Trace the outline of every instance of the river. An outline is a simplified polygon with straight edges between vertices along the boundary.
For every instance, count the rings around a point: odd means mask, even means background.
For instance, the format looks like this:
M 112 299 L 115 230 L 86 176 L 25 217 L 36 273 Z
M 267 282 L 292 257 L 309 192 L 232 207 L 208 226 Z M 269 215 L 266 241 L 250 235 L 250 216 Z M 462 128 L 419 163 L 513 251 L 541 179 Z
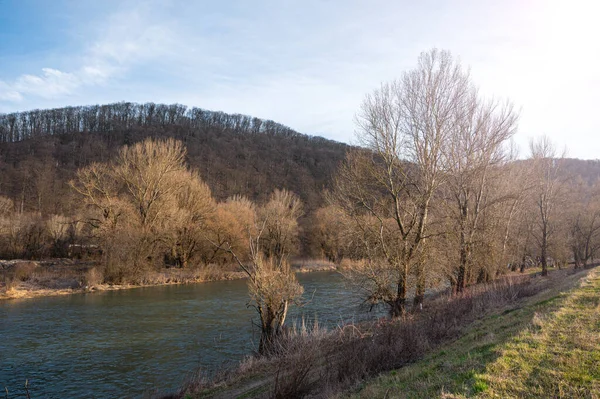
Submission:
M 257 318 L 255 310 L 247 307 L 248 297 L 246 282 L 241 280 L 165 286 L 0 302 L 0 390 L 9 389 L 8 398 L 26 398 L 24 384 L 27 379 L 31 398 L 141 398 L 157 389 L 161 392 L 175 391 L 185 378 L 200 367 L 208 371 L 235 364 L 257 347 L 258 332 L 250 321 Z M 321 325 L 333 328 L 342 322 L 376 317 L 360 306 L 360 299 L 347 288 L 341 276 L 334 272 L 314 272 L 297 275 L 305 290 L 304 307 L 291 309 L 288 324 L 305 319 L 309 325 L 316 317 Z

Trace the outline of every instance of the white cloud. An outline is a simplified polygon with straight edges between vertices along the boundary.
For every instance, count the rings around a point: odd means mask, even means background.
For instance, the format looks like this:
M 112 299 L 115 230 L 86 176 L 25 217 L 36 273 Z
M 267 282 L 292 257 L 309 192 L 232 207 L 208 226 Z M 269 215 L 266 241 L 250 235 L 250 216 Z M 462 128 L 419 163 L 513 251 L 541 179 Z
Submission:
M 52 68 L 43 68 L 41 75 L 33 75 L 25 74 L 16 79 L 12 86 L 13 90 L 17 92 L 22 96 L 32 94 L 45 98 L 54 98 L 69 94 L 82 83 L 76 74 L 63 72 Z
M 0 80 L 0 101 L 19 102 L 23 100 L 23 96 L 16 90 L 10 85 Z
M 159 22 L 155 22 L 144 5 L 138 7 L 113 14 L 108 21 L 102 21 L 102 26 L 97 33 L 98 39 L 89 44 L 81 56 L 69 57 L 78 60 L 81 66 L 69 72 L 47 67 L 42 69 L 39 74 L 24 74 L 19 76 L 11 82 L 0 81 L 0 101 L 17 102 L 22 102 L 28 98 L 35 97 L 46 99 L 58 99 L 67 97 L 83 87 L 101 85 L 123 74 L 134 65 L 143 63 L 159 57 L 163 57 L 170 52 L 177 51 L 174 39 L 168 26 L 162 26 Z

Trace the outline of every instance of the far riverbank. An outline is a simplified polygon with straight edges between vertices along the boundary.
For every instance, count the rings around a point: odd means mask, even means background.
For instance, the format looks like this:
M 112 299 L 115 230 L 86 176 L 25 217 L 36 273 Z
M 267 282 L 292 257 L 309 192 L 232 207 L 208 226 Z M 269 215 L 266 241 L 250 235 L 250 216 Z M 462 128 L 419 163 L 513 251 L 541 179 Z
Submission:
M 155 271 L 149 271 L 136 284 L 108 284 L 101 281 L 100 263 L 96 261 L 86 261 L 60 258 L 36 261 L 26 260 L 0 260 L 0 300 L 19 299 L 61 295 L 119 290 L 155 286 L 204 283 L 214 281 L 221 281 L 243 279 L 247 277 L 245 273 L 234 266 L 225 266 L 209 265 L 205 267 L 195 267 L 186 269 L 176 268 L 167 268 Z M 336 271 L 336 265 L 327 261 L 316 259 L 297 259 L 292 262 L 292 266 L 297 273 L 320 271 Z

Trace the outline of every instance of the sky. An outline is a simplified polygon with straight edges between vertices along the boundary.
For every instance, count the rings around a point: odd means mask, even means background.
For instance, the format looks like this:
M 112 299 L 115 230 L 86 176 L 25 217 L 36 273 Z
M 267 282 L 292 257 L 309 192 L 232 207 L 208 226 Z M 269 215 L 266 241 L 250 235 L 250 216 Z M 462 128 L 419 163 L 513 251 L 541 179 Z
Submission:
M 192 1 L 158 0 L 129 1 L 125 0 L 0 0 L 0 112 L 129 101 L 134 102 L 175 103 L 275 120 L 298 131 L 349 143 L 356 143 L 354 118 L 365 95 L 416 66 L 419 53 L 434 48 L 449 50 L 466 67 L 483 95 L 512 101 L 520 113 L 519 130 L 514 139 L 526 157 L 529 139 L 546 135 L 561 149 L 566 147 L 569 158 L 600 159 L 600 130 L 597 116 L 600 110 L 600 3 L 592 0 L 464 0 L 440 1 L 268 0 Z

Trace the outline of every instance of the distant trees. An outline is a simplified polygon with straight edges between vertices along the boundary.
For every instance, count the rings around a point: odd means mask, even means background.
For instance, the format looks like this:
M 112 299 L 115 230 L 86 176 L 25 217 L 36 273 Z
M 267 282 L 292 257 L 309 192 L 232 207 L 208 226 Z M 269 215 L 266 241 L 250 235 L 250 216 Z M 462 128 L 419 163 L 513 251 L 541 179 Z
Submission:
M 223 201 L 234 195 L 242 195 L 254 202 L 264 202 L 272 191 L 278 188 L 293 191 L 301 197 L 307 216 L 323 204 L 320 190 L 329 187 L 331 175 L 344 156 L 347 145 L 316 137 L 301 134 L 274 122 L 250 117 L 161 104 L 142 104 L 121 103 L 115 104 L 33 111 L 0 116 L 0 120 L 6 121 L 14 116 L 20 121 L 28 121 L 29 117 L 51 121 L 38 125 L 38 133 L 22 132 L 22 122 L 17 123 L 19 141 L 0 141 L 0 193 L 14 201 L 16 210 L 22 213 L 37 212 L 45 219 L 54 214 L 77 217 L 79 198 L 67 183 L 76 177 L 76 171 L 94 163 L 105 164 L 114 161 L 123 145 L 131 145 L 149 138 L 157 139 L 171 137 L 185 144 L 187 151 L 186 160 L 193 169 L 199 172 L 216 200 Z M 61 127 L 69 118 L 75 118 L 80 122 Z M 307 244 L 298 249 L 306 256 L 310 256 Z M 304 229 L 299 241 L 306 243 L 308 229 Z
M 50 135 L 58 135 L 88 132 L 105 133 L 137 127 L 153 127 L 180 126 L 188 128 L 212 128 L 217 127 L 242 133 L 297 136 L 299 134 L 289 128 L 271 120 L 265 120 L 245 115 L 211 111 L 198 108 L 188 108 L 180 103 L 171 105 L 150 103 L 141 104 L 126 102 L 112 104 L 70 107 L 42 110 L 36 110 L 6 114 L 0 114 L 0 142 L 15 142 Z

